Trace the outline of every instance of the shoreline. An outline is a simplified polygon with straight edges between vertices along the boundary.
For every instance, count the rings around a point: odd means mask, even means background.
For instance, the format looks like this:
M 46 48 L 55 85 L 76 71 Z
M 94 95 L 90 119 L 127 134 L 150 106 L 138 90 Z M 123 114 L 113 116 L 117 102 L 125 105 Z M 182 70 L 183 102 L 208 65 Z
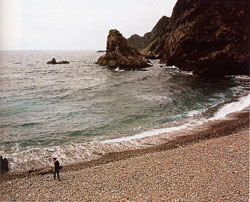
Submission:
M 138 113 L 143 115 L 137 121 L 137 116 L 130 115 L 121 111 L 122 116 L 119 115 L 120 110 L 127 107 L 133 109 L 129 104 L 120 108 L 120 103 L 114 102 L 118 104 L 112 113 L 118 109 L 119 113 L 114 114 L 116 122 L 112 123 L 113 118 L 106 114 L 101 118 L 93 118 L 97 115 L 86 117 L 84 110 L 72 107 L 72 114 L 63 110 L 56 111 L 63 115 L 62 117 L 58 116 L 53 112 L 51 116 L 56 115 L 55 121 L 50 122 L 54 127 L 48 127 L 46 116 L 34 122 L 32 119 L 33 114 L 27 116 L 27 120 L 17 120 L 18 128 L 14 129 L 14 125 L 6 126 L 1 147 L 0 155 L 8 159 L 9 163 L 10 172 L 16 173 L 30 171 L 30 173 L 41 171 L 53 165 L 51 159 L 56 156 L 63 166 L 74 165 L 81 162 L 94 161 L 110 153 L 142 149 L 156 146 L 176 139 L 179 134 L 184 136 L 193 131 L 187 132 L 190 128 L 207 121 L 209 117 L 214 117 L 214 112 L 231 103 L 240 103 L 244 97 L 248 98 L 248 105 L 250 98 L 249 90 L 245 85 L 249 83 L 249 77 L 245 78 L 235 78 L 219 81 L 225 87 L 213 90 L 210 79 L 206 80 L 194 78 L 188 76 L 184 84 L 191 81 L 191 85 L 201 82 L 210 89 L 208 95 L 205 90 L 201 98 L 196 97 L 202 102 L 209 100 L 207 105 L 198 108 L 199 104 L 195 107 L 182 106 L 178 104 L 173 106 L 181 107 L 181 111 L 171 109 L 169 114 L 168 109 L 171 105 L 166 104 L 173 98 L 169 98 L 168 90 L 162 94 L 157 92 L 156 97 L 151 100 L 151 95 L 144 96 L 143 90 L 139 95 L 133 93 L 138 98 L 139 107 L 143 103 L 149 103 L 149 110 L 142 110 L 138 107 Z M 135 81 L 138 79 L 142 81 L 140 89 L 147 89 L 148 81 L 144 83 L 147 78 L 155 80 L 154 77 L 159 78 L 159 86 L 166 79 L 172 81 L 172 76 L 178 76 L 181 85 L 183 75 L 186 79 L 185 73 L 181 72 L 177 69 L 169 71 L 168 67 L 161 69 L 157 63 L 152 71 L 147 72 L 143 77 L 139 74 L 132 77 L 133 82 L 128 84 L 133 86 Z M 123 90 L 123 87 L 127 87 L 126 79 L 121 81 L 114 77 L 114 81 L 118 84 L 126 83 L 118 88 L 112 89 L 112 92 Z M 162 73 L 166 71 L 171 73 L 169 78 L 162 77 Z M 171 83 L 173 89 L 179 89 L 178 82 Z M 101 103 L 100 113 L 106 107 L 105 101 Z M 70 95 L 75 92 L 83 88 L 75 89 L 65 94 Z M 189 92 L 191 97 L 202 92 L 198 91 L 194 89 L 195 94 Z M 64 103 L 64 99 L 63 93 L 59 96 L 60 102 Z M 75 104 L 84 108 L 85 104 L 79 103 L 77 99 Z M 7 116 L 3 118 L 8 124 L 11 117 Z M 237 107 L 231 107 L 231 112 L 239 109 Z M 66 122 L 62 126 L 69 126 L 66 130 L 59 124 Z M 61 118 L 68 113 L 69 117 L 67 119 Z M 89 58 L 97 55 L 93 54 L 85 56 Z M 85 121 L 89 119 L 94 120 L 94 127 L 91 121 Z M 99 98 L 93 100 L 94 103 L 99 100 Z M 73 70 L 79 71 L 74 66 Z M 126 78 L 122 73 L 121 78 Z M 92 109 L 88 108 L 91 115 Z M 75 124 L 80 126 L 74 128 Z M 169 134 L 162 134 L 163 132 L 167 132 Z M 184 87 L 183 92 L 187 92 Z M 110 103 L 114 103 L 111 98 Z M 193 108 L 198 110 L 188 110 Z M 123 103 L 123 97 L 120 102 Z M 158 106 L 158 104 L 167 102 Z M 109 89 L 104 88 L 109 92 Z M 81 94 L 78 95 L 83 98 Z M 118 128 L 115 126 L 119 124 Z
M 228 115 L 225 119 L 221 120 L 214 120 L 206 122 L 196 127 L 186 131 L 184 135 L 179 134 L 185 131 L 181 130 L 170 137 L 169 134 L 164 133 L 159 135 L 148 137 L 143 138 L 136 141 L 142 142 L 142 145 L 138 148 L 134 149 L 132 148 L 119 151 L 113 151 L 105 153 L 99 153 L 95 154 L 100 157 L 93 160 L 63 166 L 62 172 L 68 172 L 75 171 L 96 166 L 113 162 L 127 159 L 147 154 L 156 152 L 169 150 L 191 144 L 196 143 L 208 139 L 212 139 L 230 135 L 249 128 L 249 106 L 243 110 L 239 112 L 235 112 Z M 19 172 L 10 172 L 0 176 L 0 183 L 13 179 L 18 178 L 23 178 L 28 176 L 43 175 L 50 174 L 52 171 L 52 167 L 48 167 L 43 169 L 36 169 L 27 171 Z
M 170 144 L 165 144 L 141 150 L 137 150 L 110 154 L 98 161 L 75 165 L 71 167 L 64 167 L 60 175 L 62 181 L 53 180 L 53 173 L 32 173 L 19 178 L 13 178 L 0 183 L 0 190 L 1 200 L 6 201 L 115 201 L 125 202 L 144 201 L 229 201 L 249 201 L 249 110 L 245 111 L 230 116 L 230 119 L 211 124 L 212 129 L 207 127 L 202 133 L 194 133 L 192 138 L 183 137 Z

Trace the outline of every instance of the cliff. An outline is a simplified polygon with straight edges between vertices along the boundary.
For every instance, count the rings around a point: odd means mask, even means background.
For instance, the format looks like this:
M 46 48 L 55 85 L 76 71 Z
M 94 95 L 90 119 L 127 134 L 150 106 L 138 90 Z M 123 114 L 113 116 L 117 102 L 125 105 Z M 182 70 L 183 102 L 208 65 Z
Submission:
M 127 39 L 130 44 L 136 47 L 140 50 L 142 50 L 146 48 L 151 43 L 156 40 L 156 38 L 165 32 L 165 29 L 169 22 L 169 18 L 165 16 L 163 16 L 157 23 L 152 30 L 152 31 L 147 33 L 142 37 L 136 34 L 133 35 Z
M 162 62 L 166 62 L 168 66 L 174 65 L 184 70 L 193 71 L 194 74 L 210 76 L 210 75 L 215 76 L 238 74 L 249 74 L 249 2 L 245 1 L 229 1 L 225 0 L 217 1 L 195 0 L 190 1 L 186 0 L 179 0 L 175 5 L 168 28 L 169 30 L 165 36 L 164 40 L 164 44 L 160 52 Z
M 236 0 L 232 1 L 226 0 L 215 1 L 199 0 L 178 0 L 173 10 L 172 15 L 166 24 L 164 24 L 161 32 L 155 35 L 151 41 L 143 51 L 142 54 L 159 56 L 161 63 L 165 63 L 169 66 L 175 65 L 183 70 L 192 71 L 194 74 L 206 76 L 213 76 L 236 75 L 244 74 L 249 75 L 249 38 L 250 34 L 249 21 L 249 11 L 250 5 L 249 1 L 243 0 Z
M 113 68 L 120 67 L 118 68 L 125 69 L 138 69 L 150 66 L 150 62 L 142 55 L 140 53 L 136 48 L 130 45 L 120 32 L 114 29 L 115 30 L 110 30 L 109 34 L 107 39 L 106 54 L 102 56 L 98 59 L 96 63 L 101 65 L 106 66 Z

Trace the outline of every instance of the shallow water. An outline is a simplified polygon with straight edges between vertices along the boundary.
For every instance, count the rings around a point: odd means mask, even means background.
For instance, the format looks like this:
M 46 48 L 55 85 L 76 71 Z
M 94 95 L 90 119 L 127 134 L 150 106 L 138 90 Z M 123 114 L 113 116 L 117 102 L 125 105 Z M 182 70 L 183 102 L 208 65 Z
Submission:
M 0 52 L 1 61 L 0 68 L 1 73 L 0 78 L 0 154 L 16 155 L 21 152 L 36 151 L 39 159 L 39 151 L 45 148 L 62 147 L 85 143 L 91 143 L 97 141 L 116 139 L 131 136 L 155 129 L 180 126 L 191 121 L 197 122 L 201 119 L 210 119 L 219 108 L 249 94 L 249 77 L 229 77 L 221 80 L 203 79 L 181 71 L 174 67 L 161 67 L 157 61 L 152 61 L 153 66 L 145 71 L 120 71 L 110 70 L 94 63 L 101 54 L 94 51 L 10 51 L 8 52 Z M 68 60 L 71 64 L 55 65 L 49 65 L 45 63 L 54 57 L 58 60 Z

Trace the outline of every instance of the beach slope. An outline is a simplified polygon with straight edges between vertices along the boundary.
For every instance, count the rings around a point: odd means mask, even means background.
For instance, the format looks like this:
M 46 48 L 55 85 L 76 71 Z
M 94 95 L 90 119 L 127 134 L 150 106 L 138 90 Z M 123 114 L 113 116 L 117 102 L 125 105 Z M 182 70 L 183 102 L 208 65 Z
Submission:
M 207 134 L 218 134 L 208 137 L 204 131 L 204 135 L 208 138 L 197 138 L 190 141 L 186 140 L 172 146 L 161 146 L 138 152 L 134 151 L 132 156 L 125 153 L 117 154 L 112 157 L 108 157 L 99 163 L 88 164 L 64 168 L 61 174 L 61 182 L 54 181 L 52 174 L 37 175 L 26 175 L 22 177 L 7 179 L 1 182 L 0 201 L 97 201 L 231 201 L 249 201 L 249 113 L 244 113 L 235 120 L 229 120 L 219 124 Z

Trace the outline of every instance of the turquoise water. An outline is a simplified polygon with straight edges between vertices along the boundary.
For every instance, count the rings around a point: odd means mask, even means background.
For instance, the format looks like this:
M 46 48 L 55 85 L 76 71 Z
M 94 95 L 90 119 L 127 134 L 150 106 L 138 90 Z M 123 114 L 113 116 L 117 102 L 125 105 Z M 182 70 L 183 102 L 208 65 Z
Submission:
M 190 119 L 197 120 L 202 117 L 212 117 L 217 107 L 233 101 L 249 92 L 249 79 L 231 77 L 219 80 L 203 79 L 184 72 L 180 72 L 178 68 L 161 66 L 157 61 L 151 61 L 154 65 L 144 71 L 115 71 L 93 64 L 101 54 L 94 51 L 22 51 L 16 52 L 10 51 L 8 52 L 0 52 L 0 72 L 0 152 L 17 152 L 35 148 L 45 148 L 55 146 L 68 145 L 74 143 L 83 143 L 130 136 L 149 130 L 181 124 Z M 45 63 L 54 57 L 58 60 L 68 60 L 71 64 L 57 65 L 49 65 Z

